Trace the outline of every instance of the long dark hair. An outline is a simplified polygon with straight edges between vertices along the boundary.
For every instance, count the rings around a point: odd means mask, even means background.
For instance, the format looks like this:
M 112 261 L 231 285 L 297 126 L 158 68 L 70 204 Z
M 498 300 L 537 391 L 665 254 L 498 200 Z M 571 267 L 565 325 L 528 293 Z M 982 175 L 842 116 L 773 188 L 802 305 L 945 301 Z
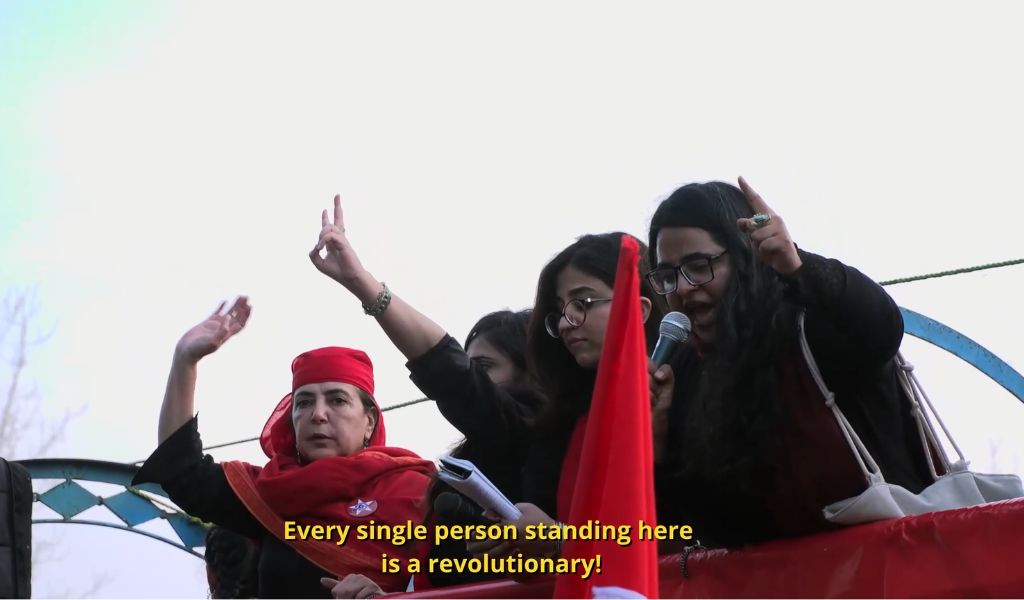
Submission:
M 751 491 L 770 477 L 770 455 L 777 442 L 777 425 L 781 411 L 777 395 L 778 379 L 774 366 L 777 356 L 795 340 L 794 307 L 784 301 L 784 287 L 777 274 L 755 256 L 749 237 L 736 226 L 739 218 L 753 216 L 742 190 L 723 182 L 690 183 L 678 189 L 660 204 L 651 220 L 649 253 L 652 263 L 656 262 L 657 235 L 665 227 L 694 227 L 706 230 L 716 242 L 726 248 L 732 275 L 716 309 L 714 349 L 703 359 L 703 370 L 694 394 L 684 408 L 683 428 L 675 450 L 683 470 L 692 476 L 709 480 L 727 480 Z
M 622 231 L 582 236 L 552 259 L 544 268 L 539 277 L 533 314 L 528 331 L 528 363 L 530 370 L 550 400 L 548 408 L 540 419 L 541 427 L 558 429 L 571 427 L 571 423 L 588 409 L 596 371 L 580 367 L 561 339 L 552 338 L 545 330 L 544 317 L 550 312 L 560 310 L 557 304 L 556 280 L 559 274 L 569 266 L 598 279 L 613 289 L 621 243 Z M 664 313 L 664 300 L 654 292 L 645 276 L 650 269 L 646 246 L 638 239 L 640 250 L 638 269 L 640 274 L 640 295 L 651 300 L 651 309 L 645 325 L 645 334 L 649 353 L 657 340 L 659 326 Z
M 467 335 L 463 348 L 468 351 L 471 343 L 478 338 L 484 339 L 488 342 L 499 352 L 510 360 L 520 376 L 527 376 L 526 349 L 527 326 L 532 312 L 531 308 L 514 312 L 506 309 L 490 313 L 479 319 Z

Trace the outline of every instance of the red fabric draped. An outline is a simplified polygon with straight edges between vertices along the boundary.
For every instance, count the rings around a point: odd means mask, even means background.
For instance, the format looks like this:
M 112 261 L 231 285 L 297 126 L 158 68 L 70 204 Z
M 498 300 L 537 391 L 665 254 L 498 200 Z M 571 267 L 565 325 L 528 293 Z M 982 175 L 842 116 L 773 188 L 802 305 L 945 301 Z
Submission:
M 773 541 L 731 550 L 718 549 L 694 551 L 686 560 L 688 577 L 683 576 L 680 555 L 665 555 L 660 558 L 661 595 L 665 598 L 1020 598 L 1024 592 L 1024 572 L 1019 565 L 1024 548 L 1024 498 L 997 503 L 872 523 L 800 538 Z M 523 583 L 508 581 L 481 583 L 400 595 L 404 597 L 435 598 L 551 598 L 552 579 L 538 576 Z
M 385 553 L 392 557 L 410 558 L 417 555 L 416 544 L 411 542 L 399 548 L 388 541 L 355 541 L 355 527 L 369 523 L 395 525 L 420 524 L 425 511 L 424 496 L 434 465 L 403 448 L 374 447 L 349 456 L 319 459 L 307 465 L 272 459 L 264 468 L 238 461 L 224 463 L 223 467 L 229 483 L 241 501 L 266 528 L 313 563 L 340 577 L 353 572 L 361 573 L 374 580 L 386 591 L 404 591 L 408 578 L 407 573 L 385 574 L 381 568 L 381 556 Z M 349 525 L 352 529 L 347 543 L 339 547 L 335 541 L 285 540 L 285 520 L 302 525 Z M 360 501 L 377 503 L 372 513 L 356 517 L 350 509 Z
M 557 520 L 564 522 L 569 522 L 573 495 L 576 488 L 576 482 L 579 471 L 580 461 L 587 424 L 587 414 L 577 419 L 562 466 L 557 493 Z

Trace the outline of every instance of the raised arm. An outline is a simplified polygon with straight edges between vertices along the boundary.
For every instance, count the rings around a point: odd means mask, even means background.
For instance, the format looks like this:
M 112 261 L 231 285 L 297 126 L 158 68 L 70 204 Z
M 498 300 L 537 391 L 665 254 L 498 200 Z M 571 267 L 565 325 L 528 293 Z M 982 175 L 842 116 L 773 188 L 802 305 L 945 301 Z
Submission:
M 412 360 L 422 356 L 441 341 L 446 334 L 445 330 L 390 291 L 385 292 L 384 285 L 366 270 L 346 237 L 340 196 L 335 195 L 333 221 L 329 220 L 327 209 L 322 212 L 322 227 L 317 244 L 308 255 L 318 270 L 338 282 L 356 297 L 366 307 L 371 307 L 386 294 L 390 294 L 390 302 L 385 310 L 374 316 L 391 341 L 407 359 Z M 326 248 L 326 255 L 321 257 L 320 252 Z
M 194 397 L 197 374 L 197 364 L 201 358 L 216 351 L 220 346 L 244 327 L 251 313 L 251 307 L 246 296 L 239 296 L 227 312 L 223 312 L 226 303 L 222 302 L 218 308 L 206 319 L 185 333 L 176 345 L 159 418 L 158 431 L 158 443 L 162 443 L 192 418 L 194 413 Z
M 387 336 L 406 358 L 413 382 L 429 397 L 435 401 L 445 418 L 471 440 L 478 440 L 501 452 L 509 452 L 528 441 L 534 415 L 541 402 L 539 394 L 524 390 L 515 394 L 492 381 L 485 370 L 471 360 L 463 348 L 438 325 L 397 296 L 392 294 L 386 309 L 374 315 Z M 340 197 L 335 195 L 333 223 L 325 210 L 322 214 L 319 241 L 308 255 L 317 269 L 340 283 L 361 301 L 364 307 L 374 305 L 382 295 L 384 285 L 366 271 L 345 235 L 345 228 Z M 326 256 L 320 257 L 321 250 L 326 250 Z
M 772 210 L 756 191 L 741 177 L 739 183 L 752 209 L 761 216 L 761 220 L 741 218 L 737 224 L 748 233 L 759 258 L 775 270 L 787 285 L 788 297 L 806 310 L 806 328 L 808 341 L 820 366 L 827 371 L 858 371 L 867 368 L 878 368 L 892 358 L 898 350 L 903 336 L 902 316 L 895 302 L 880 286 L 858 271 L 833 259 L 828 259 L 797 249 L 781 217 Z

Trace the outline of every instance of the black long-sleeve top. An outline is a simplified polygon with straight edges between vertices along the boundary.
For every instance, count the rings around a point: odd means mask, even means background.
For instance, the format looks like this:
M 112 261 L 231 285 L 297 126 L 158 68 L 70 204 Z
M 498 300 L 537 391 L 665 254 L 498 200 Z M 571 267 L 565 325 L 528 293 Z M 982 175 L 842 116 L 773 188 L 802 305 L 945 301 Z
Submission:
M 681 439 L 688 403 L 693 401 L 702 372 L 701 358 L 692 348 L 677 355 L 673 365 L 677 383 L 669 418 L 668 463 L 659 466 L 659 515 L 670 521 L 691 523 L 704 544 L 733 545 L 804 535 L 837 527 L 825 520 L 821 510 L 828 504 L 859 494 L 866 486 L 865 478 L 813 379 L 795 338 L 789 350 L 781 354 L 773 366 L 779 381 L 780 420 L 777 424 L 778 446 L 766 460 L 772 465 L 773 479 L 758 493 L 741 492 L 735 482 L 709 481 L 680 474 L 675 467 L 686 443 Z M 919 492 L 930 480 L 922 446 L 907 402 L 899 386 L 894 358 L 903 337 L 903 321 L 898 306 L 880 286 L 851 266 L 800 250 L 803 265 L 792 277 L 782 278 L 788 288 L 786 301 L 805 311 L 805 330 L 808 344 L 825 381 L 841 409 L 880 466 L 887 480 Z
M 520 495 L 519 474 L 532 441 L 535 416 L 543 404 L 543 397 L 535 387 L 527 384 L 496 385 L 482 368 L 474 364 L 455 339 L 447 334 L 437 345 L 423 355 L 407 363 L 411 380 L 428 397 L 434 400 L 443 416 L 467 438 L 458 455 L 477 465 L 499 489 L 514 502 Z
M 812 379 L 795 340 L 791 350 L 779 356 L 772 368 L 778 373 L 781 420 L 778 433 L 780 450 L 773 460 L 779 474 L 761 494 L 742 494 L 727 485 L 710 486 L 707 482 L 684 476 L 679 468 L 681 453 L 689 451 L 683 441 L 688 407 L 702 375 L 702 360 L 693 346 L 686 345 L 671 361 L 676 380 L 669 416 L 666 462 L 655 467 L 658 519 L 663 524 L 693 524 L 695 536 L 705 544 L 732 545 L 807 534 L 833 527 L 820 512 L 826 504 L 857 494 L 865 488 L 865 480 Z M 888 481 L 918 492 L 929 480 L 924 454 L 907 403 L 900 393 L 893 359 L 903 336 L 902 316 L 892 299 L 875 283 L 851 266 L 800 250 L 803 266 L 790 277 L 784 277 L 787 304 L 806 311 L 805 328 L 809 346 L 838 403 L 881 467 Z M 572 431 L 571 426 L 541 431 L 524 468 L 524 499 L 534 503 L 551 515 L 556 515 L 558 481 Z M 580 390 L 580 395 L 589 396 L 591 390 Z
M 240 501 L 230 486 L 221 466 L 210 456 L 202 454 L 202 443 L 198 430 L 198 418 L 194 417 L 163 442 L 144 463 L 133 479 L 132 484 L 156 483 L 162 486 L 172 500 L 187 513 L 208 522 L 212 522 L 258 541 L 261 546 L 258 568 L 260 598 L 331 598 L 330 592 L 320 584 L 320 577 L 335 577 L 309 561 L 265 528 Z
M 534 418 L 544 402 L 543 397 L 535 387 L 528 385 L 496 385 L 482 368 L 473 363 L 455 339 L 447 334 L 434 348 L 407 363 L 411 379 L 426 396 L 434 400 L 443 416 L 466 437 L 453 454 L 472 462 L 514 503 L 521 498 L 520 473 L 533 437 Z M 437 573 L 428 573 L 430 584 L 439 587 L 494 579 L 502 576 L 485 573 Z M 447 540 L 429 549 L 429 558 L 469 558 L 464 541 Z M 435 523 L 444 525 L 490 523 L 486 520 L 479 521 L 466 514 L 434 514 Z M 431 489 L 431 497 L 455 490 L 436 480 Z M 467 498 L 464 506 L 477 507 Z

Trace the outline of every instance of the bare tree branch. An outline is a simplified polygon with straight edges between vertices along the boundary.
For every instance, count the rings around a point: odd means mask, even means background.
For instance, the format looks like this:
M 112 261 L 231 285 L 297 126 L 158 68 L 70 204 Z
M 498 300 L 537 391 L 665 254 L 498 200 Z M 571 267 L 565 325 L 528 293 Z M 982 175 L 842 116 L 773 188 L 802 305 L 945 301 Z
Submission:
M 38 457 L 47 454 L 64 435 L 71 422 L 85 411 L 84 405 L 76 409 L 65 409 L 59 417 L 45 418 L 42 409 L 42 396 L 36 382 L 29 379 L 28 368 L 31 350 L 49 341 L 55 335 L 56 325 L 43 328 L 38 325 L 39 309 L 35 289 L 9 290 L 0 304 L 0 387 L 3 391 L 0 401 L 0 456 L 16 459 L 16 455 Z M 60 552 L 64 546 L 61 537 L 50 531 L 48 535 L 36 535 L 33 544 L 32 561 L 34 565 L 68 559 Z M 54 581 L 45 582 L 52 587 L 44 593 L 51 597 L 95 597 L 112 579 L 110 572 L 95 575 L 83 590 L 53 589 Z
M 0 359 L 9 366 L 6 373 L 0 373 L 0 381 L 6 375 L 6 385 L 1 385 L 4 392 L 0 400 L 0 456 L 15 458 L 19 456 L 38 457 L 47 454 L 63 436 L 70 422 L 85 411 L 85 406 L 63 411 L 62 415 L 53 419 L 45 418 L 41 409 L 42 399 L 36 382 L 25 380 L 31 350 L 52 339 L 55 332 L 55 324 L 43 331 L 36 322 L 40 313 L 35 289 L 24 290 L 11 290 L 6 293 L 0 309 Z

